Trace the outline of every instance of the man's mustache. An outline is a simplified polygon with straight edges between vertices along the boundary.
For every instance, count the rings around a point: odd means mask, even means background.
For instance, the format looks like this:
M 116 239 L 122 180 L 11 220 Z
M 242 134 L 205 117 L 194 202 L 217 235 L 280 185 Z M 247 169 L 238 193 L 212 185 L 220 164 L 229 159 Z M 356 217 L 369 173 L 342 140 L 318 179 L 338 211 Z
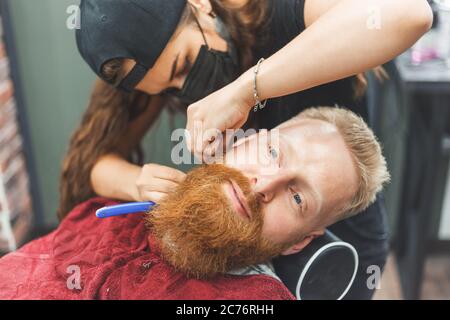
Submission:
M 252 219 L 254 214 L 251 210 L 249 202 L 249 198 L 256 202 L 257 206 L 260 207 L 262 199 L 260 195 L 256 193 L 252 190 L 248 191 L 245 195 L 241 187 L 232 179 L 231 179 L 227 181 L 229 185 L 233 191 L 233 194 L 229 195 L 231 196 L 235 195 L 234 196 L 237 201 L 238 201 L 242 208 L 245 212 L 246 216 L 250 219 Z M 250 184 L 250 179 L 249 181 L 249 186 Z

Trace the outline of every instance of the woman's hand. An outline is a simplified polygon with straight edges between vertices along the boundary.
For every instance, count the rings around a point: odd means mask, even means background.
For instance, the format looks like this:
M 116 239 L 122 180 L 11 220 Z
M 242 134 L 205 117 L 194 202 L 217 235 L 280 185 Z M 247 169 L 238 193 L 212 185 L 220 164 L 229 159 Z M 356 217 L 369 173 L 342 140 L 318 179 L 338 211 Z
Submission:
M 142 167 L 140 174 L 136 180 L 137 194 L 136 201 L 152 201 L 157 203 L 164 198 L 167 194 L 175 189 L 178 184 L 185 180 L 186 174 L 176 169 L 155 164 L 147 164 Z
M 252 93 L 251 84 L 243 79 L 239 79 L 234 82 L 203 99 L 189 106 L 187 112 L 187 116 L 188 146 L 197 158 L 204 159 L 206 155 L 213 155 L 220 144 L 211 144 L 219 134 L 224 132 L 228 129 L 240 129 L 247 120 L 252 104 Z

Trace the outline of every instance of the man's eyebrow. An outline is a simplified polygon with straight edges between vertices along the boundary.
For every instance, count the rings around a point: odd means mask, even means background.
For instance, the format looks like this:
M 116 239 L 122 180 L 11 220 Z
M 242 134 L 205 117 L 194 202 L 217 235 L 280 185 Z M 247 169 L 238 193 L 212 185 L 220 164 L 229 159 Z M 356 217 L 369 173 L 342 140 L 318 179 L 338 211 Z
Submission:
M 178 64 L 179 56 L 180 54 L 178 53 L 173 63 L 171 72 L 170 76 L 169 81 L 170 82 L 174 79 Z

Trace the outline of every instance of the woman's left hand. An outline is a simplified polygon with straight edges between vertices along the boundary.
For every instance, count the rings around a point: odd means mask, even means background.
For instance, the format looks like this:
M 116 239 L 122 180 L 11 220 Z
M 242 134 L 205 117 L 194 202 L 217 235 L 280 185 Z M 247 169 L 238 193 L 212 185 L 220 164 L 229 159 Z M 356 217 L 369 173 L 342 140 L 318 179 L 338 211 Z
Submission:
M 203 160 L 207 156 L 213 155 L 220 144 L 211 142 L 217 141 L 217 136 L 229 129 L 238 129 L 242 127 L 247 120 L 252 106 L 251 89 L 244 85 L 244 82 L 239 79 L 234 82 L 221 89 L 201 100 L 189 106 L 187 112 L 187 116 L 188 146 L 195 156 Z

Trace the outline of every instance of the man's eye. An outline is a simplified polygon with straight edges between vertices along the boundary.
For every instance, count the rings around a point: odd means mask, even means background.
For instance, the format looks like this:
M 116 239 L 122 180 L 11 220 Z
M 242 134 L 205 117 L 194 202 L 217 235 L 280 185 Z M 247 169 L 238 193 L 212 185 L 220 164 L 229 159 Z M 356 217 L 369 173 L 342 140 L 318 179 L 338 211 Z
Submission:
M 182 69 L 179 73 L 179 75 L 183 75 L 187 74 L 190 70 L 191 68 L 191 64 L 189 59 L 188 57 L 185 61 L 185 63 Z
M 296 192 L 293 196 L 296 203 L 296 204 L 300 205 L 302 204 L 302 200 L 301 196 L 297 193 Z
M 274 159 L 278 159 L 278 151 L 271 146 L 269 146 L 269 152 L 270 156 Z

